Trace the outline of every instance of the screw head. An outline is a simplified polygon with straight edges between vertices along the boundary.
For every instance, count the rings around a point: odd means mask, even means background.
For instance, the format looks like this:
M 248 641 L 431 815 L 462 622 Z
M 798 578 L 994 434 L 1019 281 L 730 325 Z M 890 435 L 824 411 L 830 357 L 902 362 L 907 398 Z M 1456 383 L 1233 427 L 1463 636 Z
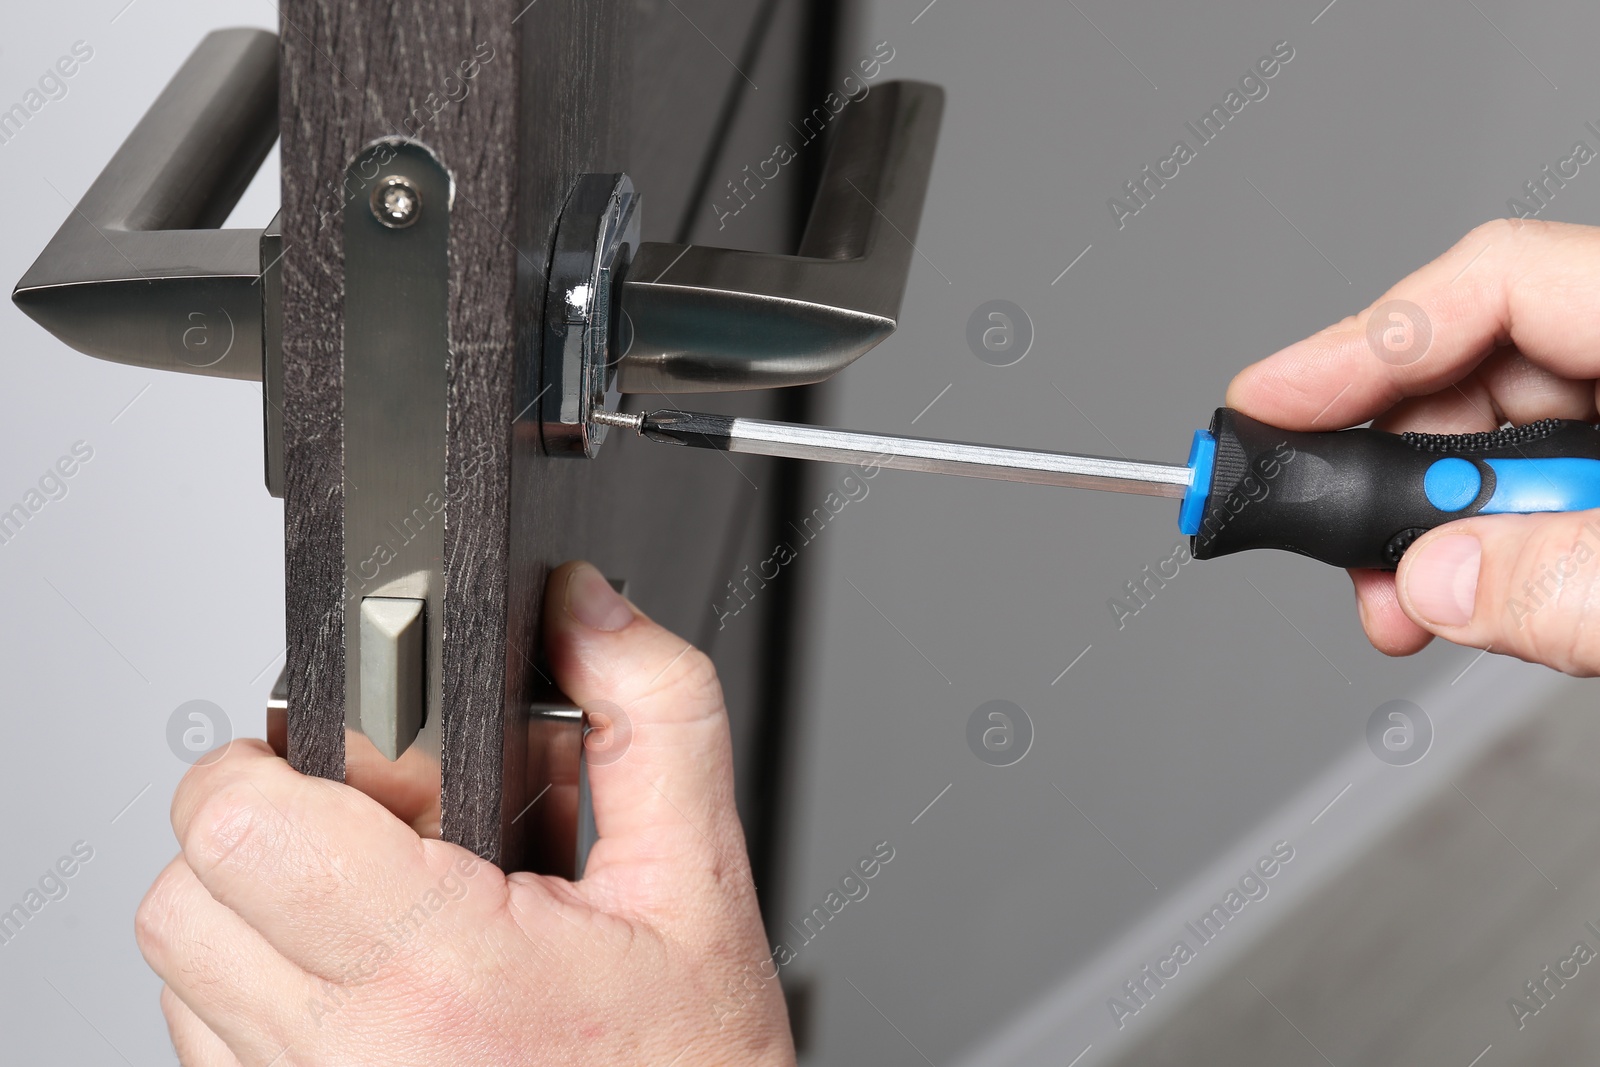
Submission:
M 381 178 L 374 188 L 370 202 L 372 212 L 379 222 L 390 229 L 403 229 L 415 223 L 420 214 L 421 204 L 420 190 L 408 179 L 397 174 Z

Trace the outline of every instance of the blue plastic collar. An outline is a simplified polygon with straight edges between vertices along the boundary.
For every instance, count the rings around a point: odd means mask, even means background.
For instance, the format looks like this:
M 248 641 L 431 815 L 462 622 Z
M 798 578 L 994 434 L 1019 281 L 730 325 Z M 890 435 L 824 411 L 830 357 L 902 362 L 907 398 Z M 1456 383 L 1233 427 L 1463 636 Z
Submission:
M 1207 430 L 1197 430 L 1194 434 L 1187 463 L 1191 473 L 1191 483 L 1181 502 L 1179 521 L 1180 532 L 1185 535 L 1193 536 L 1199 533 L 1212 479 L 1216 450 L 1215 437 Z

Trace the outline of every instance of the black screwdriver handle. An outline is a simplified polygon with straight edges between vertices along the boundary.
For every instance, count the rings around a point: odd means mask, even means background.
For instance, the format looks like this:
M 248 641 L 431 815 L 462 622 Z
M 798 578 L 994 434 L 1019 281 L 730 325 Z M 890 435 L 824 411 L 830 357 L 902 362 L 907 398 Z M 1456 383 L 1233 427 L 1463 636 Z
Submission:
M 1223 407 L 1215 413 L 1209 432 L 1216 448 L 1208 472 L 1203 454 L 1196 466 L 1196 485 L 1210 486 L 1203 506 L 1184 513 L 1198 512 L 1198 528 L 1190 528 L 1192 557 L 1204 560 L 1258 547 L 1288 550 L 1342 567 L 1393 569 L 1411 543 L 1425 531 L 1463 517 L 1484 514 L 1574 511 L 1600 507 L 1600 429 L 1581 421 L 1552 419 L 1486 433 L 1453 435 L 1395 434 L 1369 429 L 1316 432 L 1286 432 Z

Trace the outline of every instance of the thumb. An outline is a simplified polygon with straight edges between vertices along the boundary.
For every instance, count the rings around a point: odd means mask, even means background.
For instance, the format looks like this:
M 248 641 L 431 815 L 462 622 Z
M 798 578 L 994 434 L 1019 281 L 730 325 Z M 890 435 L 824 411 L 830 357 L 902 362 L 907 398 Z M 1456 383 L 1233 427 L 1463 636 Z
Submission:
M 1600 511 L 1479 517 L 1448 524 L 1422 537 L 1405 553 L 1397 572 L 1398 599 L 1406 614 L 1428 631 L 1459 644 L 1489 649 L 1580 676 L 1600 674 Z
M 593 728 L 585 745 L 598 840 L 585 867 L 584 882 L 610 888 L 622 876 L 630 890 L 646 892 L 635 904 L 673 907 L 675 891 L 709 877 L 715 890 L 726 880 L 750 886 L 749 865 L 734 802 L 731 743 L 722 692 L 712 663 L 703 652 L 650 620 L 619 594 L 591 564 L 572 561 L 551 573 L 545 603 L 546 650 L 562 692 L 587 711 Z

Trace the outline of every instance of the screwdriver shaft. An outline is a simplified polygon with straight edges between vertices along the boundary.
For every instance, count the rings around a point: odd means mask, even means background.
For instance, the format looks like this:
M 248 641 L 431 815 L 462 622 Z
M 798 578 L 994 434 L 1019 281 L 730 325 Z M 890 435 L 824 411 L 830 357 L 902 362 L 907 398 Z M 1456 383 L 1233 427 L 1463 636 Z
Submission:
M 661 411 L 633 414 L 595 410 L 594 422 L 629 429 L 657 441 L 750 454 L 823 461 L 869 464 L 873 466 L 1066 487 L 1095 489 L 1162 497 L 1182 498 L 1191 483 L 1191 472 L 1188 466 L 830 429 L 739 417 L 677 411 Z

